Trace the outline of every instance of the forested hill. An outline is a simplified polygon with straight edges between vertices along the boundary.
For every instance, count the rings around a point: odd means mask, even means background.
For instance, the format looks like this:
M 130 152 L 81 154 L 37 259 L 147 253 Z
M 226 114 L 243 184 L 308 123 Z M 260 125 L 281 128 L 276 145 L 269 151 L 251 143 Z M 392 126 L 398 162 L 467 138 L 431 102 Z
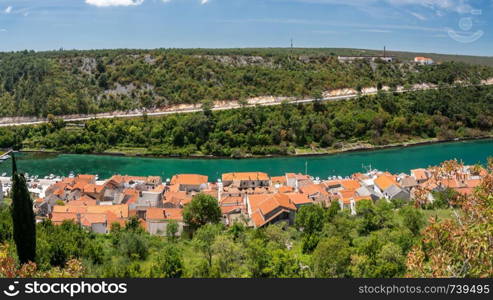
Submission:
M 418 66 L 408 61 L 415 53 L 396 53 L 397 61 L 393 63 L 359 61 L 352 63 L 340 63 L 336 55 L 368 55 L 376 53 L 370 51 L 343 49 L 265 49 L 163 50 L 111 50 L 32 52 L 0 53 L 0 117 L 11 116 L 35 116 L 44 117 L 48 115 L 87 114 L 120 110 L 124 111 L 142 108 L 154 109 L 180 103 L 198 103 L 209 100 L 234 100 L 260 96 L 289 96 L 302 97 L 319 95 L 324 91 L 335 89 L 385 86 L 394 87 L 419 83 L 450 84 L 458 81 L 476 83 L 483 79 L 493 77 L 493 68 L 488 66 L 491 59 L 448 56 L 435 57 L 440 64 L 429 66 Z M 465 62 L 484 64 L 469 64 Z

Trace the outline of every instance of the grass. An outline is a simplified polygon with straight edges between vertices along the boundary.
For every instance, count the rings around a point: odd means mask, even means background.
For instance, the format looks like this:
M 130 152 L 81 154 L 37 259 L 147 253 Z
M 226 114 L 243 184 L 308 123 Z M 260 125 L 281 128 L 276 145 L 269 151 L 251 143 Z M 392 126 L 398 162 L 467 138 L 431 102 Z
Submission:
M 427 221 L 428 220 L 431 218 L 438 217 L 440 221 L 441 220 L 450 219 L 455 219 L 454 209 L 436 209 L 434 210 L 422 210 L 422 212 L 425 216 Z
M 122 154 L 132 156 L 145 154 L 148 152 L 146 148 L 134 147 L 114 147 L 104 151 L 104 153 L 111 154 Z

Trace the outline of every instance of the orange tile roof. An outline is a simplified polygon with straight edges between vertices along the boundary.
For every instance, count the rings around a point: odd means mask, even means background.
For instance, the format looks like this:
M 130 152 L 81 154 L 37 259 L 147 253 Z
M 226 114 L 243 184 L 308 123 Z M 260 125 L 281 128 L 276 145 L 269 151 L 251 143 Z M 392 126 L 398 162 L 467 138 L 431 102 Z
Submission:
M 365 174 L 360 173 L 356 173 L 351 176 L 353 179 L 360 180 L 365 180 L 370 178 Z
M 243 202 L 243 198 L 241 197 L 234 197 L 230 196 L 228 197 L 222 198 L 220 203 L 221 207 L 223 205 L 242 204 Z
M 160 208 L 147 208 L 146 211 L 146 220 L 162 220 L 166 218 L 164 213 L 164 209 Z
M 211 196 L 217 199 L 218 197 L 218 191 L 216 190 L 205 190 L 201 191 L 201 193 Z
M 266 219 L 264 214 L 263 216 L 259 211 L 258 211 L 252 214 L 251 218 L 256 228 L 261 227 L 266 224 L 270 221 L 274 219 L 281 214 L 287 211 L 286 209 L 281 209 L 270 217 L 271 218 Z
M 224 206 L 220 207 L 222 214 L 227 214 L 237 210 L 244 211 L 246 210 L 246 207 L 243 205 L 235 205 L 231 206 Z
M 341 183 L 344 188 L 348 190 L 355 190 L 361 187 L 361 184 L 356 180 L 348 179 L 344 179 L 346 180 L 342 180 Z
M 353 190 L 341 190 L 343 191 L 339 191 L 339 193 L 343 199 L 348 198 L 352 198 L 356 197 L 356 192 Z
M 76 221 L 77 217 L 76 213 L 64 212 L 52 212 L 50 220 L 56 225 L 60 224 L 64 221 L 69 220 Z
M 424 180 L 428 179 L 428 177 L 425 169 L 413 169 L 415 170 L 411 170 L 411 174 L 416 180 L 421 181 L 419 180 Z
M 137 202 L 138 199 L 140 194 L 139 191 L 138 191 L 134 189 L 125 189 L 123 192 L 125 196 L 129 196 L 128 197 L 126 204 L 134 203 Z
M 80 180 L 91 181 L 95 180 L 96 176 L 94 175 L 78 175 L 77 178 L 78 179 Z
M 444 178 L 446 179 L 441 179 L 440 182 L 442 185 L 442 186 L 450 188 L 458 188 L 465 187 L 465 184 L 461 184 L 457 179 L 453 178 Z
M 328 187 L 339 186 L 343 187 L 344 189 L 351 190 L 355 190 L 361 187 L 361 185 L 357 180 L 351 179 L 343 179 L 339 180 L 332 180 L 324 181 L 323 184 Z
M 222 175 L 222 180 L 225 181 L 233 181 L 237 180 L 244 181 L 268 180 L 270 179 L 268 174 L 260 172 L 236 172 L 232 173 L 227 173 Z
M 153 190 L 152 188 L 151 192 L 158 193 L 163 193 L 165 190 L 165 186 L 163 185 L 160 185 L 156 186 Z
M 111 229 L 111 225 L 114 223 L 116 223 L 120 224 L 120 226 L 124 227 L 125 223 L 125 219 L 117 217 L 115 214 L 109 211 L 108 211 L 104 214 L 106 214 L 107 222 L 108 229 Z
M 55 213 L 83 213 L 87 212 L 87 206 L 75 206 L 65 205 L 63 206 L 59 205 L 55 205 L 54 207 L 53 205 L 52 212 Z
M 106 214 L 94 213 L 84 213 L 86 214 L 81 214 L 81 220 L 80 218 L 81 224 L 81 225 L 89 227 L 93 225 L 91 224 L 96 224 L 105 223 L 107 222 L 107 218 Z
M 304 194 L 298 193 L 287 193 L 286 195 L 289 197 L 290 201 L 296 205 L 309 204 L 314 202 Z
M 278 191 L 280 193 L 289 193 L 294 191 L 294 188 L 289 186 L 281 186 Z
M 191 201 L 192 197 L 185 192 L 184 191 L 180 191 L 176 192 L 169 191 L 165 193 L 164 200 L 165 204 L 167 202 L 174 203 L 172 204 L 177 205 L 184 204 L 184 202 L 188 202 L 187 203 Z
M 122 204 L 118 205 L 103 205 L 87 206 L 87 212 L 90 213 L 105 213 L 109 211 L 115 214 L 117 217 L 126 218 L 128 217 L 128 205 Z
M 66 204 L 69 206 L 84 206 L 97 205 L 97 201 L 96 200 L 85 195 L 80 198 L 76 200 L 70 201 Z
M 102 185 L 90 184 L 86 184 L 83 189 L 84 193 L 99 193 L 103 190 L 104 186 Z
M 64 193 L 64 189 L 56 189 L 53 193 L 54 195 L 59 196 L 63 195 Z
M 75 178 L 65 178 L 60 182 L 66 185 L 73 185 L 75 182 Z
M 385 190 L 391 186 L 394 185 L 398 186 L 398 185 L 394 177 L 393 176 L 385 175 L 381 175 L 374 180 L 375 185 L 377 185 L 382 191 Z
M 183 209 L 171 208 L 165 208 L 167 209 L 159 208 L 147 208 L 146 213 L 146 219 L 147 221 L 152 220 L 175 220 L 179 221 L 183 220 Z
M 118 175 L 114 175 L 107 181 L 113 181 L 116 183 L 123 183 L 133 181 L 147 181 L 148 177 L 131 176 L 125 175 L 126 176 Z
M 300 188 L 300 191 L 305 194 L 309 195 L 313 195 L 319 193 L 323 195 L 327 195 L 328 194 L 326 190 L 325 191 L 325 186 L 321 184 L 310 184 Z
M 177 184 L 182 185 L 196 185 L 207 184 L 208 182 L 208 176 L 193 174 L 179 174 L 172 177 L 171 184 L 173 185 Z
M 252 213 L 251 218 L 252 222 L 254 223 L 255 227 L 260 227 L 264 225 L 265 224 L 265 220 L 263 216 L 260 212 L 256 211 L 257 212 Z
M 430 179 L 418 185 L 421 187 L 428 190 L 432 190 L 438 187 L 439 186 L 438 182 L 434 179 Z
M 105 214 L 91 213 L 80 213 L 79 216 L 81 225 L 89 227 L 93 224 L 100 223 L 107 223 L 107 217 Z M 74 212 L 53 212 L 51 215 L 51 220 L 53 224 L 58 225 L 68 220 L 71 221 L 77 221 L 78 217 L 78 214 Z
M 475 190 L 475 188 L 466 187 L 464 188 L 456 188 L 455 190 L 460 194 L 465 196 L 473 194 Z
M 312 178 L 308 175 L 305 175 L 298 173 L 299 174 L 291 173 L 287 173 L 286 176 L 287 178 L 299 180 L 309 180 Z
M 273 184 L 277 183 L 281 184 L 285 184 L 287 181 L 286 177 L 284 176 L 279 176 L 275 177 L 271 177 L 271 180 Z
M 471 180 L 466 180 L 466 186 L 470 188 L 475 188 L 481 185 L 482 181 L 481 179 L 469 179 Z
M 264 215 L 268 214 L 277 208 L 281 207 L 292 210 L 296 210 L 296 206 L 291 202 L 289 197 L 285 194 L 279 194 L 269 195 L 262 194 L 258 195 L 253 195 L 249 196 L 249 202 L 251 207 L 251 211 L 253 212 L 258 210 Z
M 166 218 L 170 220 L 182 221 L 183 219 L 183 209 L 179 208 L 165 208 L 164 211 Z

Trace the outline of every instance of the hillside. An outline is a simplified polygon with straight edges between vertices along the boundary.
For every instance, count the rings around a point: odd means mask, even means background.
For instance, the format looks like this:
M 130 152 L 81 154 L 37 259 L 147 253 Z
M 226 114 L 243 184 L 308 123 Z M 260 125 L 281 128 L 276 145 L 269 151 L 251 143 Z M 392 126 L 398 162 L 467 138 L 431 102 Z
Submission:
M 370 86 L 395 86 L 421 83 L 448 84 L 458 81 L 478 82 L 482 79 L 493 77 L 493 69 L 489 67 L 491 58 L 442 56 L 433 56 L 440 64 L 432 66 L 418 66 L 406 61 L 418 54 L 408 53 L 395 53 L 398 59 L 396 63 L 368 62 L 340 63 L 336 56 L 340 54 L 352 54 L 369 55 L 378 51 L 346 49 L 210 49 L 161 49 L 157 50 L 111 50 L 32 52 L 0 53 L 0 117 L 13 116 L 33 116 L 44 117 L 48 115 L 89 114 L 119 110 L 126 111 L 143 108 L 154 109 L 182 103 L 199 103 L 210 100 L 235 100 L 266 96 L 282 96 L 299 97 L 316 96 L 328 90 L 347 88 L 359 89 Z
M 285 103 L 279 106 L 246 107 L 234 110 L 208 111 L 151 118 L 147 116 L 133 119 L 99 119 L 76 124 L 64 122 L 60 119 L 51 119 L 49 123 L 32 126 L 0 127 L 0 148 L 56 150 L 71 153 L 128 153 L 159 156 L 184 156 L 199 155 L 237 157 L 273 155 L 290 155 L 307 151 L 313 153 L 325 153 L 360 145 L 377 146 L 426 140 L 431 141 L 491 136 L 493 129 L 493 86 L 447 88 L 398 94 L 386 93 L 344 101 L 298 105 Z

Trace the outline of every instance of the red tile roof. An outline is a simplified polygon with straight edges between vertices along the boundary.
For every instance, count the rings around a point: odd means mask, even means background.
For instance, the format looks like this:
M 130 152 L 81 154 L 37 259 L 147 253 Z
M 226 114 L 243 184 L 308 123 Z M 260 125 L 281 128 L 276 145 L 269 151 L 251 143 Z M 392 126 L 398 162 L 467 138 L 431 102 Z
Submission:
M 227 173 L 222 175 L 222 180 L 225 181 L 237 181 L 235 180 L 244 181 L 256 181 L 260 180 L 264 181 L 270 179 L 268 174 L 260 172 L 236 172 L 232 173 Z
M 377 185 L 382 191 L 385 190 L 391 186 L 394 185 L 398 186 L 398 184 L 394 177 L 393 176 L 385 175 L 385 174 L 377 177 L 374 181 L 375 185 Z
M 300 191 L 305 194 L 310 195 L 314 195 L 318 193 L 319 193 L 323 195 L 327 195 L 328 194 L 325 189 L 325 186 L 321 184 L 310 184 L 300 188 Z
M 296 205 L 310 204 L 313 203 L 313 200 L 309 198 L 304 194 L 296 193 L 287 193 L 286 195 L 289 197 L 290 201 Z
M 294 191 L 294 188 L 289 186 L 281 186 L 278 191 L 280 193 L 289 193 Z
M 427 174 L 425 169 L 413 169 L 415 170 L 411 170 L 411 174 L 415 179 L 419 181 L 423 180 L 427 180 L 428 178 Z
M 179 174 L 174 176 L 173 175 L 171 182 L 172 185 L 178 184 L 179 185 L 196 185 L 207 184 L 208 182 L 208 176 L 193 174 Z

